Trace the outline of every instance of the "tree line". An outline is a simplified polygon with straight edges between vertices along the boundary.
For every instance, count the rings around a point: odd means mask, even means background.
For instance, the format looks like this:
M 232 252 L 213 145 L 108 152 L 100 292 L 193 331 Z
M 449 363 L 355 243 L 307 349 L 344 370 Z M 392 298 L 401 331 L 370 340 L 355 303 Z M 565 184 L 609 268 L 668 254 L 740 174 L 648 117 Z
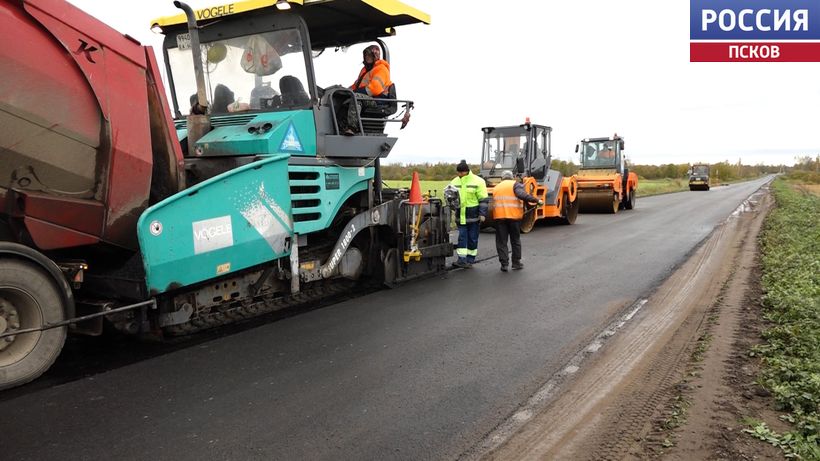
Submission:
M 740 162 L 732 163 L 725 161 L 710 164 L 712 176 L 720 180 L 728 181 L 756 177 L 766 173 L 787 172 L 795 169 L 815 171 L 820 160 L 809 157 L 798 157 L 798 163 L 793 167 L 784 167 L 760 164 L 754 165 L 745 165 Z M 437 162 L 439 163 L 400 164 L 402 163 L 382 165 L 381 170 L 382 177 L 386 180 L 410 180 L 414 171 L 418 172 L 421 178 L 425 180 L 451 180 L 456 174 L 456 163 Z M 628 168 L 643 179 L 666 179 L 687 178 L 691 164 L 633 165 L 629 163 Z M 567 176 L 577 173 L 579 166 L 572 161 L 553 159 L 550 168 L 558 171 Z M 479 172 L 478 164 L 470 164 L 471 170 L 475 173 Z
M 807 183 L 820 184 L 820 155 L 816 155 L 815 157 L 807 156 L 801 156 L 797 157 L 795 165 L 787 170 L 790 178 Z

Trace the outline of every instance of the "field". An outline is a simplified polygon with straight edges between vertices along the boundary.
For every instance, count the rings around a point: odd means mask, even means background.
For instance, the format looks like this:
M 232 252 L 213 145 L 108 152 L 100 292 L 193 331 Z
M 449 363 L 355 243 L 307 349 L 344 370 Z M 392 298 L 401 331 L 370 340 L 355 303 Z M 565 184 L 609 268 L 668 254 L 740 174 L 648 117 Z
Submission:
M 637 194 L 638 197 L 688 190 L 688 180 L 680 179 L 654 179 L 656 180 L 639 179 L 638 183 Z
M 655 179 L 654 180 L 640 179 L 638 185 L 638 197 L 641 197 L 688 190 L 688 180 L 683 178 L 671 179 Z M 434 196 L 441 196 L 444 189 L 450 181 L 430 181 L 420 180 L 421 186 L 423 194 L 425 194 L 432 190 Z M 409 188 L 411 181 L 407 180 L 384 180 L 384 183 L 391 188 Z
M 638 196 L 644 196 L 688 190 L 688 182 L 682 179 L 663 179 L 659 180 L 640 180 L 638 188 Z M 441 196 L 443 190 L 450 181 L 430 181 L 420 180 L 422 190 L 423 194 L 433 190 L 433 196 Z M 407 180 L 383 180 L 386 185 L 393 188 L 409 188 L 411 181 Z
M 420 182 L 423 195 L 428 193 L 428 191 L 432 191 L 431 195 L 440 197 L 443 196 L 443 191 L 450 181 L 429 181 L 421 180 Z M 385 179 L 382 183 L 391 188 L 409 188 L 411 184 L 411 180 L 389 180 Z

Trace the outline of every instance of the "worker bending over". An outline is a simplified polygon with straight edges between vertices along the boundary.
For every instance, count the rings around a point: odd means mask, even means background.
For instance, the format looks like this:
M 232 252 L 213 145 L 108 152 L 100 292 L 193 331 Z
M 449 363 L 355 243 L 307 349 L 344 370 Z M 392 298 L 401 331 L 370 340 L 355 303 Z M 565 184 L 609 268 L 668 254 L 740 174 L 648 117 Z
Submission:
M 544 202 L 526 192 L 523 184 L 515 180 L 513 173 L 506 169 L 502 174 L 502 181 L 493 189 L 493 207 L 492 214 L 495 230 L 497 254 L 501 265 L 501 271 L 507 272 L 509 263 L 509 253 L 507 243 L 509 239 L 512 249 L 512 269 L 517 270 L 523 269 L 522 259 L 522 250 L 520 234 L 520 223 L 524 215 L 524 205 L 522 201 L 541 206 Z

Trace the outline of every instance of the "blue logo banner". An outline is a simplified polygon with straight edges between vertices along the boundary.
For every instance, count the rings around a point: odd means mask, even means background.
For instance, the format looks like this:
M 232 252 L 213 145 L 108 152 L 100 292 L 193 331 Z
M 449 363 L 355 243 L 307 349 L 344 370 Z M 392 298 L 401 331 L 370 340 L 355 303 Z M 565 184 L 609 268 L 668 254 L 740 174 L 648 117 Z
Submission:
M 737 41 L 752 40 L 820 40 L 820 0 L 690 0 L 690 40 L 733 40 Z

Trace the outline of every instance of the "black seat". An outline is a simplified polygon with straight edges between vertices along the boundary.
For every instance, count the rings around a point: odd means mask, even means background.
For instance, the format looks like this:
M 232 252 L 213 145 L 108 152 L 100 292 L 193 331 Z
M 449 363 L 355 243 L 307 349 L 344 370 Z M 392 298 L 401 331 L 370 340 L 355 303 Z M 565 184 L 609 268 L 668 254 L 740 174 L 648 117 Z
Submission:
M 398 104 L 395 100 L 397 99 L 397 94 L 395 84 L 391 83 L 385 94 L 390 101 L 380 101 L 379 98 L 375 98 L 371 101 L 368 100 L 366 104 L 363 104 L 362 111 L 362 116 L 367 117 L 378 117 L 385 118 L 397 112 L 398 108 Z
M 385 119 L 391 115 L 395 114 L 398 110 L 397 95 L 395 84 L 392 82 L 385 93 L 388 100 L 380 100 L 379 98 L 369 99 L 365 99 L 361 101 L 362 105 L 361 114 L 361 118 L 372 118 Z M 366 134 L 383 134 L 385 130 L 386 122 L 382 120 L 362 120 L 363 129 Z
M 293 107 L 304 106 L 308 104 L 310 100 L 310 98 L 305 91 L 301 81 L 297 78 L 293 76 L 285 76 L 280 79 L 279 84 L 281 96 L 281 104 L 285 107 Z
M 234 93 L 226 86 L 222 84 L 218 84 L 214 90 L 214 95 L 211 109 L 211 113 L 227 113 L 229 105 L 235 102 Z

